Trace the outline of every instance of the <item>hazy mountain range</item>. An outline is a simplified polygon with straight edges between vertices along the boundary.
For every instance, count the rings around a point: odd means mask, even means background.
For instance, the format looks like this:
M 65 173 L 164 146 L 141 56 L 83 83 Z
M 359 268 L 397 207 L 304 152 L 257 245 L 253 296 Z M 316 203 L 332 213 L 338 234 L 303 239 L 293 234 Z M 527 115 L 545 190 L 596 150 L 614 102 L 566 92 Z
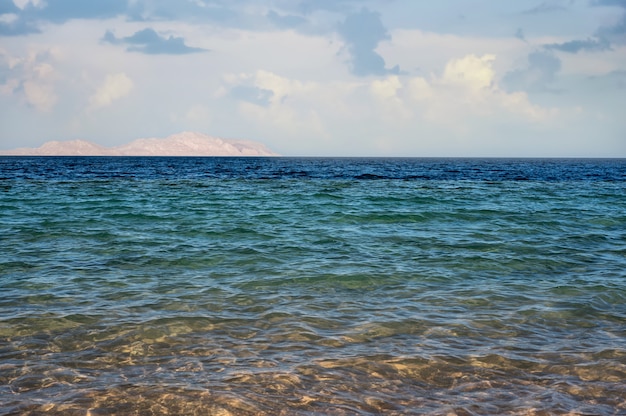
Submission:
M 21 148 L 5 151 L 0 151 L 0 155 L 26 155 L 49 156 L 279 156 L 264 145 L 255 141 L 223 139 L 193 132 L 183 132 L 163 138 L 144 138 L 135 140 L 127 144 L 113 147 L 107 147 L 83 140 L 55 141 L 47 142 L 38 148 Z

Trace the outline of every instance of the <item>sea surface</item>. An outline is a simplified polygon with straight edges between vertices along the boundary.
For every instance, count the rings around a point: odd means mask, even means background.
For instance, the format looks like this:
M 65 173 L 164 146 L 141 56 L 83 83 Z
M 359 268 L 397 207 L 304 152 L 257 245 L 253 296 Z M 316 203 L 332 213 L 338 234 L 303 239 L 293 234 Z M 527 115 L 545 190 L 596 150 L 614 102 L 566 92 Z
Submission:
M 439 415 L 626 415 L 626 160 L 484 159 L 0 157 L 0 414 L 11 415 Z

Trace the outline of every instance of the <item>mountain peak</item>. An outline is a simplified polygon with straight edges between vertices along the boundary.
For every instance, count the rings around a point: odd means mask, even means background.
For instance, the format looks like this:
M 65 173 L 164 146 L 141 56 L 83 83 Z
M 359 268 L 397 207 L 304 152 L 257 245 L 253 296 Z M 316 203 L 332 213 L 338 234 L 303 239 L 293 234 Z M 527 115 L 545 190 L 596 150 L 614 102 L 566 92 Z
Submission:
M 54 141 L 47 142 L 38 148 L 21 148 L 8 151 L 0 151 L 0 155 L 35 155 L 58 156 L 278 156 L 264 145 L 255 141 L 226 139 L 219 138 L 200 133 L 187 131 L 171 135 L 165 138 L 142 138 L 123 145 L 112 147 L 106 147 L 84 140 Z

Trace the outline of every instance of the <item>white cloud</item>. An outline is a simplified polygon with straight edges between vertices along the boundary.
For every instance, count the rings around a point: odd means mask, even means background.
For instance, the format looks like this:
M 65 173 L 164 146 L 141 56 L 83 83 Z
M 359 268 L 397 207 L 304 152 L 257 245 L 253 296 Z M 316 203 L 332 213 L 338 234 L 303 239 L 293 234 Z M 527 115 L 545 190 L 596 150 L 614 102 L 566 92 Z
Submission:
M 26 100 L 29 104 L 41 111 L 47 112 L 51 110 L 57 101 L 57 97 L 52 86 L 46 83 L 40 83 L 36 81 L 29 81 L 24 82 L 22 85 Z
M 402 92 L 405 87 L 398 76 L 392 75 L 384 79 L 372 81 L 369 87 L 370 92 L 378 103 L 382 116 L 388 121 L 393 122 L 397 119 L 407 119 L 413 117 L 412 112 L 401 97 Z
M 335 117 L 342 114 L 348 117 L 355 112 L 346 98 L 360 84 L 340 83 L 326 83 L 291 79 L 266 70 L 260 70 L 250 74 L 229 74 L 224 77 L 224 86 L 216 91 L 216 96 L 225 99 L 228 90 L 238 86 L 246 86 L 269 92 L 265 105 L 254 101 L 241 99 L 236 107 L 239 112 L 254 128 L 261 136 L 271 137 L 279 150 L 284 153 L 308 151 L 332 138 L 327 125 L 329 115 Z
M 52 110 L 58 100 L 55 90 L 55 83 L 57 79 L 57 72 L 51 62 L 54 58 L 54 51 L 50 50 L 44 51 L 31 51 L 24 57 L 11 56 L 8 52 L 0 49 L 0 65 L 5 67 L 5 78 L 4 83 L 0 85 L 0 93 L 9 96 L 15 97 L 24 102 L 28 105 L 42 112 L 48 112 Z
M 427 100 L 432 98 L 434 94 L 433 88 L 427 80 L 421 77 L 414 77 L 409 80 L 407 84 L 408 93 L 410 98 L 417 101 L 423 100 Z
M 13 2 L 18 8 L 23 9 L 29 4 L 30 4 L 36 7 L 44 7 L 46 3 L 42 0 L 13 0 Z
M 417 118 L 443 125 L 455 130 L 464 125 L 471 125 L 477 122 L 476 117 L 481 117 L 486 122 L 488 118 L 501 116 L 514 117 L 525 122 L 538 122 L 546 119 L 555 114 L 554 110 L 548 109 L 532 104 L 525 92 L 515 92 L 509 93 L 500 88 L 496 80 L 496 73 L 492 66 L 496 58 L 492 55 L 475 56 L 470 54 L 462 58 L 450 60 L 445 66 L 441 76 L 419 77 L 409 77 L 402 80 L 396 76 L 389 77 L 384 80 L 376 80 L 372 82 L 371 91 L 376 100 L 392 108 L 398 121 L 408 119 L 410 123 Z
M 483 130 L 485 126 L 495 122 L 509 126 L 549 123 L 559 112 L 532 103 L 525 92 L 507 92 L 499 87 L 494 67 L 495 55 L 470 55 L 451 60 L 439 71 L 441 75 L 432 75 L 428 77 L 414 77 L 403 75 L 391 75 L 381 79 L 362 80 L 358 82 L 338 82 L 334 83 L 306 82 L 281 76 L 268 70 L 249 74 L 232 74 L 224 78 L 224 86 L 219 89 L 219 99 L 228 99 L 227 89 L 237 85 L 253 87 L 272 93 L 267 105 L 241 100 L 238 106 L 241 116 L 256 127 L 265 136 L 272 137 L 285 148 L 280 150 L 289 153 L 290 147 L 303 149 L 308 141 L 315 140 L 318 146 L 335 146 L 335 153 L 345 153 L 347 148 L 356 153 L 354 146 L 361 146 L 357 151 L 372 154 L 403 145 L 415 151 L 426 145 L 418 142 L 406 143 L 407 137 L 426 137 L 435 133 L 450 143 Z
M 605 74 L 612 71 L 623 70 L 626 66 L 626 45 L 613 44 L 611 50 L 593 53 L 591 60 L 588 54 L 559 54 L 562 64 L 562 73 L 564 76 L 584 74 L 590 76 L 596 76 Z
M 379 98 L 379 99 L 384 100 L 396 99 L 397 97 L 398 90 L 402 88 L 402 85 L 399 79 L 399 77 L 394 75 L 395 76 L 390 76 L 385 79 L 373 81 L 370 87 L 371 93 Z
M 529 46 L 515 38 L 512 33 L 511 37 L 475 36 L 459 36 L 454 34 L 429 32 L 412 29 L 396 29 L 391 32 L 392 41 L 382 42 L 378 49 L 387 60 L 398 62 L 402 69 L 413 75 L 425 75 L 433 73 L 438 73 L 452 60 L 472 54 L 476 56 L 495 55 L 498 59 L 492 63 L 494 70 L 499 73 L 509 68 L 514 61 L 528 54 Z
M 118 73 L 116 74 L 111 74 L 107 75 L 102 86 L 100 86 L 94 94 L 90 98 L 90 109 L 97 109 L 111 105 L 113 102 L 128 95 L 133 87 L 133 81 L 124 73 Z
M 327 138 L 328 134 L 324 126 L 319 113 L 319 100 L 323 93 L 321 85 L 313 82 L 303 82 L 283 77 L 268 71 L 258 71 L 252 78 L 252 85 L 258 88 L 273 92 L 267 107 L 248 102 L 242 102 L 239 107 L 242 114 L 252 120 L 259 125 L 263 126 L 274 134 L 279 134 L 293 137 L 305 131 L 319 138 Z
M 451 60 L 446 66 L 442 78 L 443 83 L 467 88 L 473 91 L 478 92 L 483 89 L 491 87 L 494 80 L 495 73 L 492 67 L 492 63 L 495 59 L 495 55 L 484 55 L 480 57 L 472 54 L 460 59 Z
M 10 13 L 6 13 L 4 14 L 0 14 L 0 23 L 9 24 L 10 24 L 16 21 L 19 17 L 17 14 Z

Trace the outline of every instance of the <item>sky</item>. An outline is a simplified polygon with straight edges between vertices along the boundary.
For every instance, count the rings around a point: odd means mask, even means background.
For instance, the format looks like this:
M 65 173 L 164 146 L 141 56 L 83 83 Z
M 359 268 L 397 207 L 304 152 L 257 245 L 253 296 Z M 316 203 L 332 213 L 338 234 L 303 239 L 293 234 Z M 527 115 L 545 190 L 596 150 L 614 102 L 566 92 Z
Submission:
M 626 157 L 626 0 L 463 0 L 145 0 L 0 0 L 0 149 L 41 146 L 45 141 L 81 139 L 112 147 L 143 137 L 165 137 L 185 130 L 226 138 L 260 141 L 278 153 L 291 156 L 528 157 Z

